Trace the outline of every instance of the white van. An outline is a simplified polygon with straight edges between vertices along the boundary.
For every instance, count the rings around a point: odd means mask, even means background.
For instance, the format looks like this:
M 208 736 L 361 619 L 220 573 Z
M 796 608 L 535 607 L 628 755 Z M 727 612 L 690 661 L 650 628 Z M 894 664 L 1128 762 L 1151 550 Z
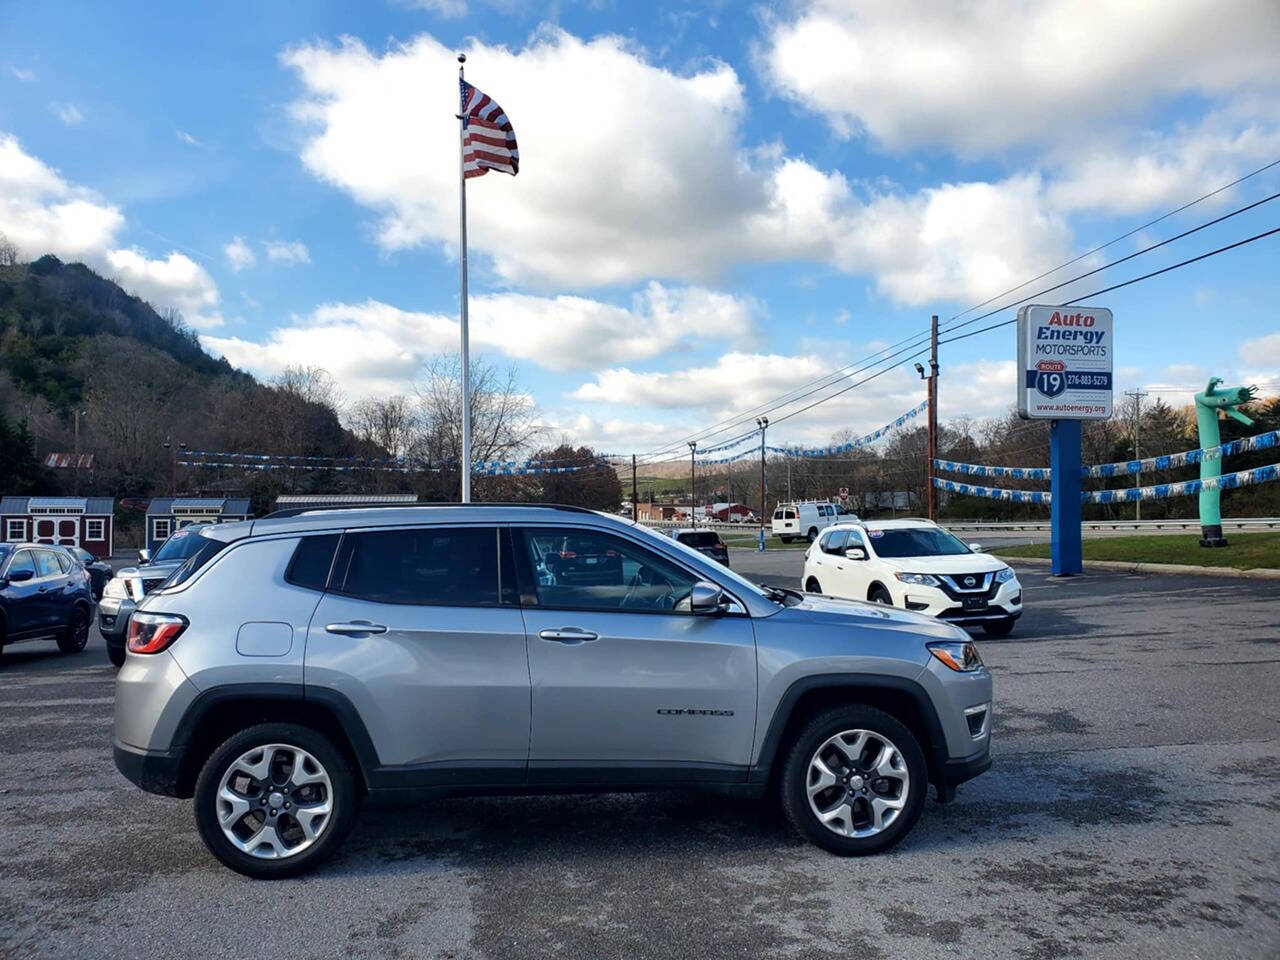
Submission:
M 775 509 L 771 525 L 772 533 L 787 544 L 796 539 L 806 539 L 811 543 L 815 541 L 823 530 L 841 519 L 836 504 L 826 501 L 804 501 L 798 502 L 779 503 Z

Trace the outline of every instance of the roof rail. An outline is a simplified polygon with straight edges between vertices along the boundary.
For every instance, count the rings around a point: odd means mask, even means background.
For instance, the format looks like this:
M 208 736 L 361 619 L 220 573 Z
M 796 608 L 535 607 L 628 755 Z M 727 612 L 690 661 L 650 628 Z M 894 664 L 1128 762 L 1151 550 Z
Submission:
M 344 510 L 367 510 L 396 509 L 409 510 L 434 507 L 473 508 L 486 507 L 517 507 L 550 509 L 581 513 L 594 513 L 598 512 L 584 507 L 562 504 L 530 502 L 475 502 L 465 503 L 453 501 L 438 501 L 410 503 L 326 504 L 285 508 L 274 511 L 257 519 L 279 519 L 317 512 L 328 512 Z

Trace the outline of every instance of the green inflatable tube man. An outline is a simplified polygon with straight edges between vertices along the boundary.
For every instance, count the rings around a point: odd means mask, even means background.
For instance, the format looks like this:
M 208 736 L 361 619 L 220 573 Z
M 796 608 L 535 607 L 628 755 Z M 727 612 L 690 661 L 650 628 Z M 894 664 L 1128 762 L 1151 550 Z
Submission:
M 1199 444 L 1202 449 L 1220 447 L 1219 411 L 1225 411 L 1227 415 L 1246 425 L 1252 425 L 1253 421 L 1235 408 L 1250 403 L 1254 398 L 1257 388 L 1244 386 L 1221 390 L 1217 388 L 1222 379 L 1215 377 L 1209 380 L 1205 390 L 1195 395 Z M 1199 514 L 1202 528 L 1201 547 L 1227 547 L 1228 542 L 1222 533 L 1220 510 L 1220 490 L 1216 485 L 1211 488 L 1202 487 L 1199 494 Z M 1202 481 L 1221 477 L 1222 456 L 1210 458 L 1206 456 L 1201 458 L 1200 477 Z

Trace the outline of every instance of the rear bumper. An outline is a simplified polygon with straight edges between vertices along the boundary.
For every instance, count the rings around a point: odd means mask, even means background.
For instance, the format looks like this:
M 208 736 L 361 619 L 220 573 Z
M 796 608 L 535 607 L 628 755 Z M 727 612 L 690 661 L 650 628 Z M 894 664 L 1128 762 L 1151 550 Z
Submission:
M 179 790 L 180 758 L 168 753 L 141 750 L 123 743 L 117 738 L 113 738 L 113 754 L 116 767 L 125 778 L 147 792 L 174 797 L 180 796 Z

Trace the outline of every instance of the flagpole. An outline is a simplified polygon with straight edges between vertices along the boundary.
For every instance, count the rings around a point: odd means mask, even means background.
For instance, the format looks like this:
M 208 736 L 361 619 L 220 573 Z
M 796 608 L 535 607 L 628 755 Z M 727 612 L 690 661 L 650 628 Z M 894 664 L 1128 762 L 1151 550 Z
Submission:
M 460 201 L 460 317 L 461 351 L 462 433 L 461 470 L 461 502 L 471 503 L 471 474 L 472 468 L 469 351 L 468 280 L 465 157 L 465 117 L 460 111 L 459 118 Z M 458 53 L 460 89 L 464 74 L 465 54 Z

